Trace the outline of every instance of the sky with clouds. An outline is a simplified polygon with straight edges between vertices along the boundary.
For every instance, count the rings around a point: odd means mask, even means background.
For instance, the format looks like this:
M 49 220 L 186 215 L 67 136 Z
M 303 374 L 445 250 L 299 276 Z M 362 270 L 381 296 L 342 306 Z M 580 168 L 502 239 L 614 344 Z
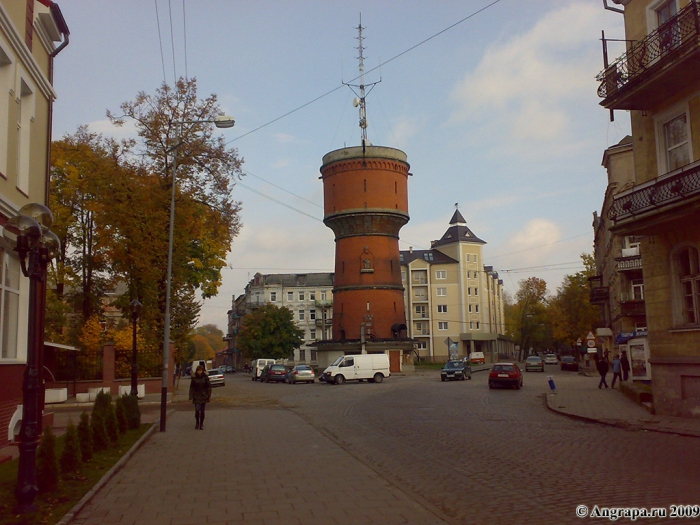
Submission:
M 401 231 L 401 249 L 425 249 L 446 230 L 456 202 L 472 231 L 486 242 L 483 261 L 498 271 L 508 291 L 514 294 L 520 280 L 534 275 L 546 280 L 553 294 L 565 274 L 580 270 L 580 253 L 593 251 L 592 212 L 600 209 L 607 181 L 601 162 L 604 149 L 629 134 L 629 116 L 619 111 L 611 124 L 608 112 L 598 105 L 595 76 L 602 68 L 601 28 L 609 38 L 623 38 L 623 18 L 593 0 L 515 0 L 357 1 L 265 0 L 233 2 L 226 0 L 122 0 L 118 2 L 70 0 L 60 4 L 71 33 L 69 46 L 56 57 L 54 79 L 58 97 L 54 110 L 54 139 L 73 132 L 82 124 L 108 136 L 125 137 L 134 132 L 131 124 L 115 130 L 104 116 L 143 91 L 149 93 L 178 76 L 197 77 L 200 95 L 216 94 L 225 113 L 236 116 L 235 128 L 220 131 L 245 161 L 246 175 L 233 191 L 242 205 L 243 228 L 231 247 L 218 296 L 203 303 L 200 324 L 213 323 L 225 331 L 227 310 L 255 273 L 333 271 L 334 244 L 332 231 L 323 225 L 321 166 L 323 155 L 338 148 L 359 145 L 358 113 L 351 103 L 356 94 L 342 82 L 357 83 L 357 27 L 362 16 L 366 84 L 377 82 L 367 97 L 370 142 L 404 150 L 411 165 L 409 184 L 410 221 Z

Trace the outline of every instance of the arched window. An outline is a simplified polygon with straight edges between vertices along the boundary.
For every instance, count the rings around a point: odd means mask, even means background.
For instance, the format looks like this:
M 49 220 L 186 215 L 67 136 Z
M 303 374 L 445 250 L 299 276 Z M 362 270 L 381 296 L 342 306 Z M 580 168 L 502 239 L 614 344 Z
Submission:
M 675 250 L 673 256 L 673 277 L 676 294 L 677 317 L 676 321 L 684 325 L 695 325 L 700 324 L 700 259 L 697 247 L 689 245 L 682 245 Z

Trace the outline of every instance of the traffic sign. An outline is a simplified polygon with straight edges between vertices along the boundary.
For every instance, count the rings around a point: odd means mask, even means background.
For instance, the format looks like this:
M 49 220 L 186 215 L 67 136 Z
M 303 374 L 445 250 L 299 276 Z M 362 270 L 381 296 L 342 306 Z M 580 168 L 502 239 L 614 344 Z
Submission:
M 587 346 L 590 348 L 595 348 L 596 344 L 595 340 L 588 339 L 587 342 Z

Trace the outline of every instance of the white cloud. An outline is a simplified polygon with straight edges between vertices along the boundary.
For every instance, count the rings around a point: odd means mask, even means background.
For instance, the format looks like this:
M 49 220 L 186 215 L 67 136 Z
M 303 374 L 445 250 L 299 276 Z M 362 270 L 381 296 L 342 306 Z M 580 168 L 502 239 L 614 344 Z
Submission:
M 594 76 L 602 66 L 600 55 L 594 35 L 606 24 L 605 13 L 596 3 L 578 1 L 548 13 L 531 29 L 504 42 L 500 41 L 488 48 L 479 64 L 453 89 L 452 96 L 459 106 L 451 118 L 451 123 L 480 122 L 485 136 L 499 135 L 499 145 L 508 140 L 514 154 L 532 151 L 534 143 L 540 148 L 550 146 L 550 153 L 561 155 L 571 151 L 576 145 L 571 143 L 577 123 L 576 112 L 583 101 L 592 100 L 595 95 Z

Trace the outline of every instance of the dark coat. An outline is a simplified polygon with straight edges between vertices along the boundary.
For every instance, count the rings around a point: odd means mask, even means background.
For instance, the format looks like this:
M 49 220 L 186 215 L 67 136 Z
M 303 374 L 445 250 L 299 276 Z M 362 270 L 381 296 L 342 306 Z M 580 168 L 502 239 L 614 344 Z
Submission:
M 621 367 L 622 371 L 626 371 L 629 372 L 631 368 L 630 369 L 630 364 L 627 355 L 622 354 L 624 355 L 620 358 Z
M 212 390 L 208 375 L 205 372 L 201 377 L 193 376 L 191 380 L 189 392 L 189 399 L 196 404 L 206 403 L 210 401 L 211 393 Z
M 600 359 L 597 364 L 597 368 L 600 375 L 603 376 L 607 374 L 609 370 L 609 366 L 608 362 L 604 359 Z

